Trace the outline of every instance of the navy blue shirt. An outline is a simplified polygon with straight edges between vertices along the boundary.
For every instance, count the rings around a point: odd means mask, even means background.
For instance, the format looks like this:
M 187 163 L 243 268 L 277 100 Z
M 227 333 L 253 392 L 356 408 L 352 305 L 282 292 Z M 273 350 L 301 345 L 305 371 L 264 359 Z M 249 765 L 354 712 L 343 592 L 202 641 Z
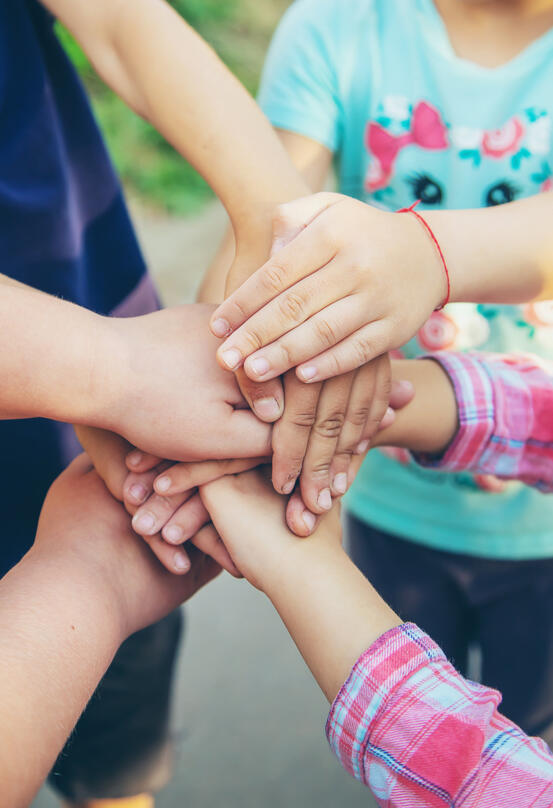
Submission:
M 2 0 L 0 7 L 0 271 L 27 284 L 104 314 L 138 314 L 155 308 L 156 300 L 116 177 L 82 87 L 54 32 L 52 16 L 34 0 Z M 78 449 L 70 427 L 40 419 L 0 422 L 0 511 L 4 517 L 0 542 L 0 576 L 16 563 L 33 541 L 38 514 L 48 486 Z

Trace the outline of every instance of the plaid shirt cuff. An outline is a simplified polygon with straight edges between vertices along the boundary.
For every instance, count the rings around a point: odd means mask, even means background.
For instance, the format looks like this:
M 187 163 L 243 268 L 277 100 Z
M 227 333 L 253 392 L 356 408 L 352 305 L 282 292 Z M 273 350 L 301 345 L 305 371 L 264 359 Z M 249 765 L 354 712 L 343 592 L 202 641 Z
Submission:
M 445 453 L 439 456 L 420 453 L 412 453 L 416 462 L 425 467 L 454 472 L 476 467 L 491 439 L 495 425 L 494 388 L 485 364 L 474 355 L 457 353 L 439 352 L 423 358 L 430 358 L 439 363 L 448 375 L 454 388 L 458 409 L 459 428 L 455 437 Z
M 345 769 L 353 776 L 365 784 L 369 782 L 364 765 L 367 749 L 370 744 L 371 726 L 386 709 L 386 703 L 396 689 L 420 669 L 426 668 L 431 661 L 447 661 L 441 649 L 417 625 L 406 623 L 385 633 L 359 658 L 332 705 L 326 724 L 326 735 L 331 747 Z

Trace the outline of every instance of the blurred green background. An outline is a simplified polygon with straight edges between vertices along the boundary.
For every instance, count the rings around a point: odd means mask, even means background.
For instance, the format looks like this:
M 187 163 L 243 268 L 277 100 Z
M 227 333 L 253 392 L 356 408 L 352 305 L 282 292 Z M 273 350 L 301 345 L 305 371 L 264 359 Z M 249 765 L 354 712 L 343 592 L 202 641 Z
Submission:
M 211 195 L 211 191 L 196 173 L 153 128 L 128 109 L 102 82 L 95 74 L 82 50 L 68 33 L 60 27 L 59 35 L 89 90 L 97 117 L 103 130 L 118 171 L 128 189 L 143 201 L 174 214 L 194 213 Z M 171 5 L 209 42 L 251 93 L 255 94 L 265 53 L 273 30 L 290 0 L 172 0 Z

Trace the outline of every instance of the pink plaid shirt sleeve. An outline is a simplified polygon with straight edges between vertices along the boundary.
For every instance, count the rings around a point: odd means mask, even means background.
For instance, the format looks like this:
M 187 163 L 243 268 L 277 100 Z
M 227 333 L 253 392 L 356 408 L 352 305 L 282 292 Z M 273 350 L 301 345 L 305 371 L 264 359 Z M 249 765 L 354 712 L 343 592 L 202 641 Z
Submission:
M 405 624 L 386 633 L 361 656 L 332 706 L 326 728 L 329 743 L 345 769 L 370 788 L 381 808 L 443 808 L 448 805 L 469 808 L 527 808 L 550 808 L 553 804 L 553 756 L 543 740 L 528 737 L 515 725 L 499 713 L 500 694 L 496 691 L 466 680 L 451 666 L 438 646 L 414 624 Z
M 438 458 L 419 454 L 413 456 L 420 465 L 448 471 L 470 470 L 503 478 L 520 480 L 545 492 L 553 492 L 553 364 L 544 362 L 533 356 L 481 354 L 439 352 L 430 356 L 447 371 L 455 390 L 459 414 L 459 430 L 451 445 L 443 456 Z

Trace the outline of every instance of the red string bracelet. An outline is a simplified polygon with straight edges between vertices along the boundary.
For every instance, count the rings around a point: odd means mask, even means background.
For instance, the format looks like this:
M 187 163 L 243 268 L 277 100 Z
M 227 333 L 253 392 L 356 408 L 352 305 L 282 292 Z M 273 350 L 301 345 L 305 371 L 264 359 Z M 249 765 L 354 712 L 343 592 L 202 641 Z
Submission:
M 437 307 L 437 311 L 441 310 L 449 303 L 451 296 L 451 284 L 450 275 L 446 260 L 439 242 L 432 229 L 424 217 L 415 210 L 416 206 L 422 201 L 418 200 L 409 207 L 400 209 L 396 213 L 410 213 L 420 222 L 427 232 L 434 244 L 439 254 L 445 273 L 447 284 L 447 289 L 445 298 L 441 305 Z

